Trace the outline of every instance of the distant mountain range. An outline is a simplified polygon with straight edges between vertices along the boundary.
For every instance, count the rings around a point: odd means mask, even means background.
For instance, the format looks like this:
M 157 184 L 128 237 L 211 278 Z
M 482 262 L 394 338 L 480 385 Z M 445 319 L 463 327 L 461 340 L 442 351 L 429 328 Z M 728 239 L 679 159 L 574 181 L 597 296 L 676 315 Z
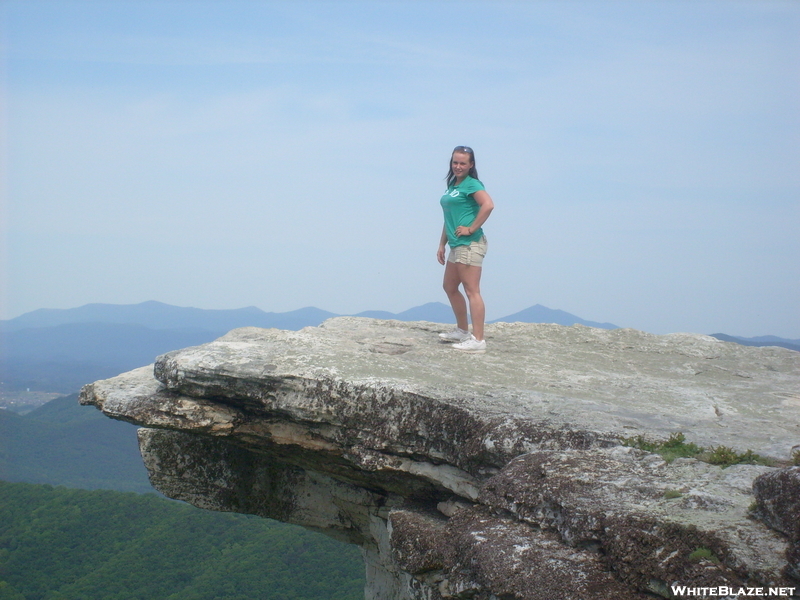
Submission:
M 195 330 L 212 331 L 222 334 L 239 327 L 250 326 L 296 330 L 308 326 L 317 326 L 325 320 L 340 315 L 312 307 L 308 307 L 284 313 L 265 312 L 255 307 L 215 310 L 173 306 L 155 301 L 131 305 L 91 304 L 71 309 L 39 309 L 9 320 L 0 321 L 0 332 L 9 332 L 27 329 L 79 324 L 114 324 L 137 325 L 156 330 Z M 566 325 L 578 324 L 607 329 L 617 329 L 615 324 L 588 321 L 564 311 L 551 309 L 538 304 L 524 310 L 491 322 L 542 322 Z M 425 321 L 450 323 L 454 321 L 451 307 L 439 302 L 432 302 L 398 313 L 383 311 L 365 311 L 351 316 L 408 321 Z
M 317 325 L 327 319 L 338 315 L 312 307 L 281 313 L 265 312 L 255 307 L 236 309 L 213 310 L 174 306 L 155 301 L 131 305 L 91 304 L 71 309 L 39 309 L 9 320 L 0 321 L 0 332 L 16 331 L 32 328 L 52 327 L 71 324 L 114 324 L 137 325 L 156 330 L 198 330 L 224 333 L 239 327 L 250 326 L 296 330 L 309 325 Z
M 151 363 L 155 357 L 169 351 L 208 342 L 235 328 L 249 326 L 295 330 L 308 326 L 316 326 L 329 318 L 340 315 L 312 307 L 281 313 L 265 312 L 255 307 L 227 310 L 214 310 L 178 307 L 154 301 L 131 305 L 89 304 L 75 309 L 40 309 L 0 323 L 0 391 L 21 390 L 67 393 L 75 392 L 84 384 Z M 617 329 L 615 324 L 588 321 L 564 311 L 551 309 L 538 304 L 493 322 L 553 323 L 568 326 L 576 324 L 606 329 Z M 366 311 L 353 316 L 414 321 L 453 323 L 451 307 L 438 302 L 432 302 L 398 313 L 382 311 Z M 750 345 L 778 345 L 800 351 L 800 340 L 788 340 L 772 337 L 746 339 L 714 334 L 719 339 Z
M 606 329 L 618 329 L 619 326 L 609 323 L 600 323 L 582 319 L 574 315 L 561 310 L 552 309 L 538 304 L 508 316 L 490 322 L 515 322 L 538 323 L 551 323 L 568 326 L 579 324 L 591 327 Z
M 774 336 L 762 336 L 747 338 L 740 337 L 719 333 L 709 334 L 722 341 L 733 342 L 741 345 L 761 347 L 770 346 L 776 346 L 785 348 L 796 351 L 800 351 L 800 339 L 787 339 Z

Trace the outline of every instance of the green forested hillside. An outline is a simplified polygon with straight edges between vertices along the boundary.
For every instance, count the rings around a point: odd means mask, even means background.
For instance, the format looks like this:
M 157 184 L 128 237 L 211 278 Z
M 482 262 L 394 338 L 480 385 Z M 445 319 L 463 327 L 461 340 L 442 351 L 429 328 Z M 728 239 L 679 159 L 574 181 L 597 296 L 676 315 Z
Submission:
M 363 599 L 363 566 L 358 549 L 297 527 L 255 517 L 205 511 L 153 495 L 71 489 L 41 485 L 0 482 L 0 600 L 350 600 Z
M 0 600 L 64 600 L 145 599 L 149 600 L 340 599 L 363 599 L 363 563 L 357 549 L 301 528 L 253 517 L 204 511 L 150 494 L 140 495 L 110 491 L 84 491 L 99 488 L 152 493 L 138 449 L 134 425 L 109 419 L 93 407 L 80 406 L 75 394 L 52 401 L 23 416 L 0 410 L 0 480 L 0 525 Z M 62 485 L 83 490 L 6 481 Z
M 0 479 L 15 482 L 42 483 L 89 489 L 113 489 L 121 491 L 152 492 L 139 452 L 136 437 L 136 426 L 110 419 L 93 407 L 79 405 L 76 393 L 52 401 L 23 416 L 0 410 Z

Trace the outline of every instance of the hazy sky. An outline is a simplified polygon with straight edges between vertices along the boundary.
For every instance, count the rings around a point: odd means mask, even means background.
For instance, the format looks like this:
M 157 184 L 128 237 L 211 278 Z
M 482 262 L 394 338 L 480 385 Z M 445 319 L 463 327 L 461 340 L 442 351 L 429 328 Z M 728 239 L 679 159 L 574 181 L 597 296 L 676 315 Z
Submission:
M 69 308 L 92 302 L 129 304 L 149 300 L 205 308 L 255 307 L 280 312 L 311 305 L 342 314 L 371 309 L 398 312 L 429 301 L 446 302 L 436 255 L 442 220 L 439 203 L 451 149 L 460 143 L 474 147 L 479 174 L 497 206 L 485 228 L 490 246 L 482 279 L 488 319 L 502 317 L 537 303 L 599 321 L 661 333 L 684 331 L 800 338 L 800 1 L 766 1 L 379 1 L 3 1 L 3 40 L 2 319 L 40 308 Z

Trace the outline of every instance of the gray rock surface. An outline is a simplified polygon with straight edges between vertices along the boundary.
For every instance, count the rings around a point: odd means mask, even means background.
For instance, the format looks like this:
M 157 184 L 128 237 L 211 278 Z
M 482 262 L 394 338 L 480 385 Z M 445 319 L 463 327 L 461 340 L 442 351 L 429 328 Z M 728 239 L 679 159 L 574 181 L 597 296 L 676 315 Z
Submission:
M 794 466 L 768 472 L 761 475 L 755 480 L 753 488 L 757 504 L 756 515 L 771 527 L 783 533 L 789 538 L 790 544 L 786 554 L 788 574 L 800 580 L 800 466 Z
M 488 353 L 480 355 L 461 354 L 437 340 L 442 325 L 342 317 L 297 332 L 248 328 L 236 330 L 214 342 L 160 356 L 153 365 L 84 387 L 80 402 L 97 406 L 107 415 L 142 425 L 139 444 L 154 486 L 165 494 L 210 509 L 250 513 L 308 526 L 362 547 L 367 570 L 367 599 L 503 598 L 645 598 L 650 593 L 669 597 L 669 585 L 792 585 L 786 558 L 793 548 L 787 534 L 751 517 L 753 480 L 776 469 L 745 464 L 723 469 L 686 458 L 667 465 L 660 457 L 619 445 L 620 438 L 640 435 L 659 440 L 681 430 L 689 441 L 708 447 L 723 445 L 785 461 L 800 438 L 800 353 L 778 348 L 745 347 L 693 334 L 652 335 L 632 330 L 609 330 L 541 324 L 499 323 L 487 326 Z

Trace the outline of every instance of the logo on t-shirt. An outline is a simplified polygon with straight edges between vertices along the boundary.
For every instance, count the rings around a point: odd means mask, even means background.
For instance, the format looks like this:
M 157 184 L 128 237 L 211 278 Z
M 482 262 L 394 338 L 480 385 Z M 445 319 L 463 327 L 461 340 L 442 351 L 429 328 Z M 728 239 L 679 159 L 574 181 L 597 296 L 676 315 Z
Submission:
M 460 194 L 459 190 L 454 188 L 450 193 L 449 191 L 449 195 L 454 198 L 458 197 Z

